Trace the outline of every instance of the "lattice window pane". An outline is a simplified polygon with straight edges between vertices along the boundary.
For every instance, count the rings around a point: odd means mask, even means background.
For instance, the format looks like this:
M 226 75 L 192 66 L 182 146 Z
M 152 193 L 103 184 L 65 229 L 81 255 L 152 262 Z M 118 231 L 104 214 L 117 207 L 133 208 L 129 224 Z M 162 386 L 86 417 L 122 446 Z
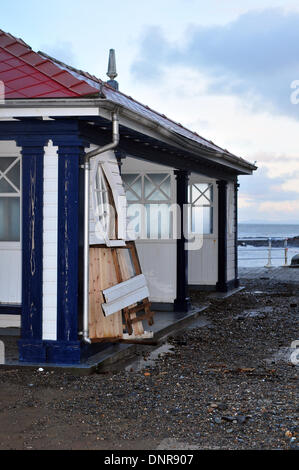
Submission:
M 191 232 L 195 233 L 204 234 L 209 234 L 213 233 L 213 183 L 194 183 L 190 185 L 190 197 L 191 207 L 190 217 L 191 219 L 190 224 Z
M 0 193 L 11 193 L 18 192 L 20 188 L 20 159 L 13 157 L 0 157 Z
M 171 180 L 171 175 L 168 173 L 149 173 L 145 174 L 123 174 L 122 178 L 125 184 L 126 194 L 128 202 L 128 218 L 129 230 L 135 231 L 137 237 L 142 238 L 159 239 L 168 238 L 172 236 L 173 217 L 170 209 L 172 201 Z
M 6 177 L 10 180 L 17 189 L 20 189 L 20 161 L 16 161 L 18 162 L 6 173 Z
M 169 197 L 167 198 L 171 198 L 171 178 L 169 174 L 168 176 L 165 180 L 161 185 L 160 187 L 163 192 Z
M 142 196 L 142 180 L 141 175 L 133 174 L 125 174 L 121 176 L 125 184 L 126 195 L 128 200 L 129 201 L 138 201 Z
M 150 201 L 164 201 L 170 198 L 171 189 L 170 185 L 171 181 L 170 179 L 170 175 L 166 174 L 162 174 L 146 174 L 144 180 L 144 198 Z
M 213 185 L 211 184 L 202 183 L 198 184 L 199 183 L 195 184 L 192 184 L 191 189 L 191 203 L 195 205 L 210 205 L 213 201 Z
M 0 157 L 0 172 L 4 173 L 9 167 L 16 159 L 15 157 Z M 1 178 L 1 174 L 0 176 Z
M 0 242 L 13 242 L 20 241 L 20 161 L 19 157 L 0 157 Z

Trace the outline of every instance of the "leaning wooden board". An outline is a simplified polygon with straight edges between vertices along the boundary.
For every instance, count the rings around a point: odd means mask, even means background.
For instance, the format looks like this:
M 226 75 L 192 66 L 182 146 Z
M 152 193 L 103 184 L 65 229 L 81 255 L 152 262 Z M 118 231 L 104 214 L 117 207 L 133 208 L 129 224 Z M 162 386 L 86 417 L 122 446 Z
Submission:
M 103 313 L 102 305 L 105 301 L 102 291 L 120 283 L 115 268 L 113 257 L 113 249 L 102 245 L 100 246 L 90 246 L 90 272 L 89 291 L 89 335 L 91 340 L 108 339 L 121 339 L 123 336 L 123 324 L 121 311 L 115 313 L 106 317 Z M 125 281 L 133 277 L 135 273 L 128 251 L 127 249 L 116 249 L 122 280 Z M 142 322 L 137 322 L 134 326 L 134 334 L 139 335 L 144 332 Z
M 106 318 L 103 314 L 101 305 L 104 301 L 102 290 L 117 284 L 117 280 L 113 261 L 111 249 L 107 247 L 90 247 L 89 294 L 89 333 L 90 339 L 113 338 L 121 338 L 123 334 L 122 323 L 122 316 L 120 311 Z

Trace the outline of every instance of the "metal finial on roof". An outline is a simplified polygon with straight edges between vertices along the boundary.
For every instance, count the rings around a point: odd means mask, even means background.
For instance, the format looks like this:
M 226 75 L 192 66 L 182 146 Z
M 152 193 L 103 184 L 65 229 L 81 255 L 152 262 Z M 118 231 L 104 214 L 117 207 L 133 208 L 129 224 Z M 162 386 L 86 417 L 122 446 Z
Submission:
M 118 75 L 116 69 L 116 62 L 115 51 L 114 49 L 110 49 L 109 55 L 109 59 L 107 75 L 110 79 L 110 80 L 106 82 L 115 89 L 118 90 L 118 82 L 114 80 Z

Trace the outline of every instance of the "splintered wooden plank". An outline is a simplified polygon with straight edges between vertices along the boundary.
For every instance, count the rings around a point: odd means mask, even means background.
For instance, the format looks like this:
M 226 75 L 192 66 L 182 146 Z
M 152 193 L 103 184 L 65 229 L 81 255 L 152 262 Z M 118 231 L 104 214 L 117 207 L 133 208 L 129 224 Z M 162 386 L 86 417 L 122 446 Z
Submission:
M 138 274 L 141 274 L 141 271 L 137 272 L 132 262 L 129 249 L 117 249 L 118 257 L 123 279 L 124 280 L 130 279 Z M 143 335 L 144 331 L 142 320 L 132 325 L 133 332 L 136 336 Z M 136 313 L 132 313 L 129 318 L 133 319 L 136 318 Z M 134 304 L 129 307 L 137 306 Z
M 106 247 L 90 247 L 90 277 L 89 304 L 90 308 L 89 323 L 89 335 L 91 339 L 106 338 L 121 338 L 123 333 L 122 322 L 122 316 L 120 311 L 106 318 L 103 313 L 102 306 L 105 300 L 103 296 L 102 291 L 118 283 L 113 261 L 111 249 Z
M 107 304 L 114 301 L 117 299 L 134 292 L 136 290 L 146 286 L 146 281 L 145 277 L 142 273 L 141 275 L 135 277 L 116 285 L 109 288 L 103 291 L 104 297 Z
M 130 293 L 119 298 L 114 301 L 107 303 L 103 303 L 102 308 L 106 316 L 111 315 L 116 312 L 130 306 L 139 301 L 141 301 L 145 298 L 149 296 L 149 292 L 147 287 L 142 287 L 132 292 L 130 292 Z

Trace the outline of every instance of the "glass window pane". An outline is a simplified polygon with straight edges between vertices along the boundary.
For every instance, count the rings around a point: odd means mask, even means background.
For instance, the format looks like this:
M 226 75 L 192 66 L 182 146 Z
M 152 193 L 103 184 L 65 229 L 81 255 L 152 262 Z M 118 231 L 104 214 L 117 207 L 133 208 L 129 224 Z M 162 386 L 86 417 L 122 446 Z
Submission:
M 15 193 L 16 191 L 9 183 L 5 178 L 1 178 L 3 179 L 0 179 L 0 193 Z
M 0 170 L 1 172 L 5 172 L 5 171 L 16 159 L 16 157 L 0 157 Z
M 170 199 L 171 195 L 171 177 L 169 176 L 162 184 L 160 187 L 166 194 Z
M 144 196 L 146 199 L 155 191 L 156 187 L 151 180 L 149 180 L 146 176 L 144 179 Z
M 127 214 L 127 218 L 128 222 L 127 227 L 128 232 L 133 233 L 139 238 L 141 237 L 142 224 L 143 214 L 143 206 L 139 204 L 130 204 L 128 205 Z
M 144 179 L 144 184 L 145 198 L 152 201 L 162 201 L 167 200 L 170 195 L 170 177 L 166 174 L 147 174 Z M 163 191 L 165 192 L 160 191 L 160 186 Z
M 13 197 L 0 197 L 0 241 L 20 241 L 20 199 Z
M 202 233 L 206 234 L 210 234 L 213 233 L 213 208 L 211 207 L 204 207 L 203 209 L 203 213 L 204 232 Z
M 126 188 L 126 196 L 128 201 L 138 201 L 140 199 L 135 193 L 130 190 L 131 189 Z
M 204 207 L 196 206 L 192 208 L 192 217 L 191 230 L 193 233 L 204 234 L 209 234 L 213 233 L 213 208 L 209 207 Z
M 191 201 L 194 204 L 200 205 L 204 205 L 208 204 L 212 202 L 212 186 L 213 185 L 204 183 L 198 184 L 192 184 Z
M 171 223 L 172 221 L 172 217 L 169 204 L 146 204 L 145 207 L 147 215 L 147 237 L 151 239 L 166 239 L 171 238 L 172 234 L 172 227 Z
M 150 173 L 146 175 L 155 185 L 159 186 L 162 182 L 168 175 L 167 173 L 158 173 L 150 174 Z
M 167 201 L 168 199 L 168 198 L 165 194 L 158 190 L 154 190 L 147 199 L 149 201 Z
M 140 175 L 136 174 L 124 174 L 123 173 L 122 178 L 125 184 L 125 189 L 128 193 L 128 199 L 133 200 L 138 200 L 142 195 L 142 180 Z
M 8 173 L 6 173 L 7 178 L 19 189 L 20 187 L 20 162 L 17 162 Z
M 129 185 L 130 185 L 135 181 L 133 180 L 138 179 L 138 174 L 122 174 L 122 177 L 123 181 Z

